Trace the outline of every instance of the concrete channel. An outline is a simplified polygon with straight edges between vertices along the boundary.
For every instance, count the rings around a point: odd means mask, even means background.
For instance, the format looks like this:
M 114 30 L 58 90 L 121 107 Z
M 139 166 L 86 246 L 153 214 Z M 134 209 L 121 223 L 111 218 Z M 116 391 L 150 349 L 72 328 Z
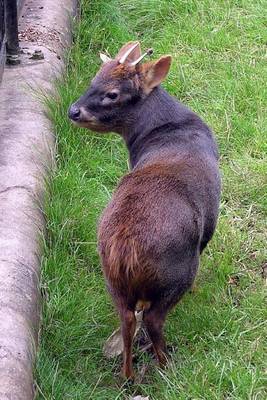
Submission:
M 35 395 L 33 371 L 38 341 L 40 314 L 40 296 L 39 289 L 40 263 L 42 252 L 42 237 L 45 227 L 45 221 L 43 213 L 43 204 L 45 192 L 45 184 L 53 164 L 55 149 L 55 140 L 52 126 L 45 113 L 44 107 L 40 98 L 40 93 L 51 93 L 55 79 L 60 76 L 64 67 L 64 51 L 71 43 L 71 24 L 76 8 L 76 0 L 26 0 L 22 10 L 19 26 L 20 47 L 22 51 L 20 65 L 5 68 L 2 82 L 0 86 L 0 400 L 32 400 Z

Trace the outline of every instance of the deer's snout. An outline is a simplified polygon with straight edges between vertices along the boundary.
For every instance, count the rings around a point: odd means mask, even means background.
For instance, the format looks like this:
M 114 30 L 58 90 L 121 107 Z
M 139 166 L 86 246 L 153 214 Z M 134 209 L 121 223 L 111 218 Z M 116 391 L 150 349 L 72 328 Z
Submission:
M 79 107 L 78 107 L 74 104 L 72 104 L 69 109 L 68 111 L 68 115 L 70 119 L 74 121 L 78 121 L 80 118 L 81 112 Z

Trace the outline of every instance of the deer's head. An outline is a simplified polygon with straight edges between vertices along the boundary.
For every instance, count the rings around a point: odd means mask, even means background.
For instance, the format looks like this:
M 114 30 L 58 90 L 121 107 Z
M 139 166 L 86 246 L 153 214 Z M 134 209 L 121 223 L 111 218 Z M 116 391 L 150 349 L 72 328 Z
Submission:
M 126 123 L 134 119 L 136 112 L 141 105 L 149 96 L 155 87 L 161 83 L 168 73 L 171 62 L 171 55 L 163 56 L 157 60 L 141 64 L 142 59 L 147 55 L 153 54 L 151 49 L 142 55 L 139 42 L 129 42 L 122 47 L 116 57 L 112 59 L 103 54 L 99 54 L 103 64 L 87 90 L 69 109 L 69 118 L 76 124 L 94 131 L 102 132 L 115 131 L 120 132 Z

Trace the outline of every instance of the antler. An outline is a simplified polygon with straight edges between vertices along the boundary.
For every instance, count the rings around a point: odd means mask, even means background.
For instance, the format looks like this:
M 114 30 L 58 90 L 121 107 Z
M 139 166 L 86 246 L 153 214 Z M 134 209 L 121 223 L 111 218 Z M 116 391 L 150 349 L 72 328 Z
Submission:
M 119 61 L 120 64 L 124 64 L 127 59 L 129 56 L 139 44 L 138 42 L 128 49 L 126 53 L 124 53 L 124 54 Z M 133 62 L 129 63 L 130 66 L 135 66 L 139 63 L 141 62 L 144 57 L 149 56 L 153 54 L 153 49 L 151 48 L 149 48 L 146 52 Z M 106 55 L 102 53 L 100 53 L 100 57 L 101 59 L 104 63 L 112 60 L 111 59 Z
M 153 54 L 153 49 L 151 48 L 150 47 L 147 51 L 136 60 L 133 62 L 129 64 L 132 66 L 136 66 L 144 57 L 149 56 Z

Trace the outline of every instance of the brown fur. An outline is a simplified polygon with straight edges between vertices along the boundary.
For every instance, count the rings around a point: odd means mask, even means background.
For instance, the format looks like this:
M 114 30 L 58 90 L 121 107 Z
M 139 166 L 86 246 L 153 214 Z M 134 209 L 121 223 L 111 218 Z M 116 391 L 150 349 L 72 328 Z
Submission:
M 107 272 L 107 278 L 114 281 L 118 280 L 120 275 L 124 275 L 128 281 L 136 279 L 137 271 L 139 264 L 139 258 L 137 253 L 138 249 L 134 239 L 129 235 L 127 226 L 122 226 L 110 239 L 110 247 L 108 256 L 107 261 L 107 265 L 109 265 L 109 269 Z
M 121 321 L 121 330 L 124 344 L 123 361 L 123 375 L 127 378 L 133 378 L 132 351 L 133 339 L 136 325 L 135 310 L 144 310 L 143 321 L 151 340 L 160 365 L 165 365 L 167 350 L 162 330 L 167 314 L 171 309 L 192 286 L 198 268 L 200 255 L 212 237 L 217 221 L 220 196 L 220 178 L 218 168 L 218 155 L 217 146 L 210 129 L 198 116 L 168 94 L 160 85 L 168 73 L 171 62 L 171 56 L 165 55 L 155 61 L 132 67 L 131 63 L 141 57 L 140 43 L 129 42 L 122 47 L 115 59 L 104 63 L 88 90 L 69 110 L 69 116 L 77 124 L 99 132 L 117 132 L 123 137 L 129 151 L 131 172 L 122 178 L 110 202 L 102 214 L 98 230 L 98 247 L 108 288 L 116 305 Z M 119 62 L 124 55 L 128 55 L 123 66 Z M 108 92 L 114 88 L 116 92 L 115 98 Z
M 119 64 L 111 73 L 111 78 L 116 79 L 128 79 L 134 76 L 135 75 L 135 71 L 134 67 L 127 67 L 123 64 Z
M 149 165 L 140 170 L 133 171 L 122 178 L 117 190 L 114 195 L 112 201 L 103 214 L 102 219 L 99 225 L 99 244 L 100 254 L 102 258 L 104 272 L 112 287 L 116 287 L 120 293 L 124 293 L 126 285 L 128 293 L 135 292 L 139 294 L 130 300 L 134 308 L 139 299 L 150 301 L 147 297 L 146 288 L 146 282 L 160 280 L 157 269 L 153 266 L 153 253 L 157 252 L 154 243 L 152 247 L 150 235 L 144 236 L 146 225 L 151 223 L 151 210 L 148 203 L 153 203 L 154 197 L 157 192 L 160 183 L 163 194 L 176 187 L 181 196 L 184 197 L 184 182 L 188 173 L 188 167 L 193 174 L 193 168 L 189 166 L 187 162 L 173 164 L 165 162 Z M 162 214 L 161 218 L 153 223 L 154 232 L 155 236 L 160 235 L 162 228 Z M 168 219 L 168 212 L 166 209 L 166 219 Z

